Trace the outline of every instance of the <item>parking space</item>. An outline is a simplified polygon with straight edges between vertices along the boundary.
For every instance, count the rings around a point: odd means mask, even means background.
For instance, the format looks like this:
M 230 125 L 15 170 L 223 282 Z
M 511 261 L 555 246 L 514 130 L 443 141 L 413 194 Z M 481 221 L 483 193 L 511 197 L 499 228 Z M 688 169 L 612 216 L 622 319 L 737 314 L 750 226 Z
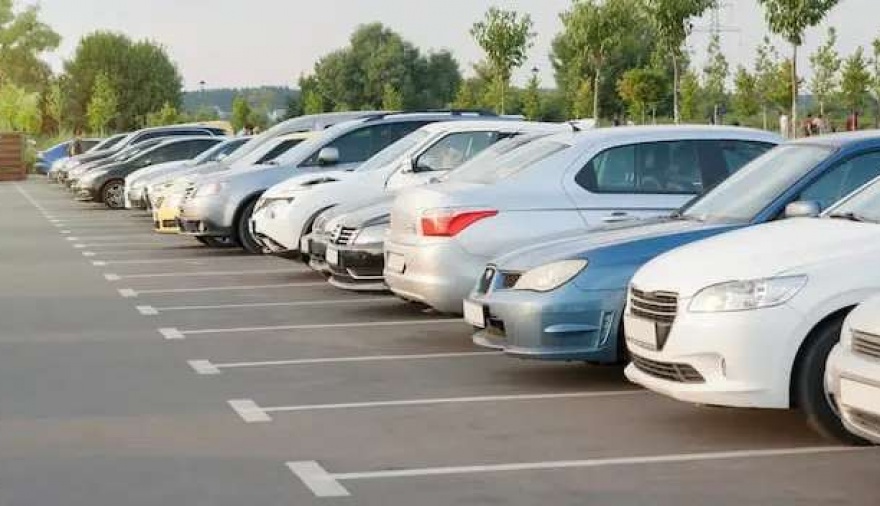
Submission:
M 13 430 L 0 438 L 0 452 L 14 451 L 21 467 L 0 461 L 10 476 L 23 476 L 49 448 L 30 435 L 29 421 L 56 446 L 75 449 L 56 465 L 93 466 L 70 474 L 83 488 L 92 484 L 111 505 L 136 496 L 138 504 L 420 504 L 532 504 L 723 505 L 877 504 L 880 455 L 876 449 L 833 447 L 809 430 L 798 413 L 687 406 L 649 393 L 625 381 L 620 367 L 518 361 L 471 345 L 469 328 L 458 319 L 428 311 L 385 294 L 355 294 L 335 289 L 304 266 L 284 259 L 246 256 L 236 249 L 207 249 L 191 238 L 153 234 L 148 217 L 129 211 L 114 212 L 72 202 L 64 191 L 38 180 L 0 187 L 3 197 L 18 202 L 12 208 L 78 275 L 50 304 L 78 303 L 79 313 L 108 314 L 106 322 L 77 320 L 74 337 L 56 352 L 71 360 L 60 368 L 82 368 L 82 386 L 116 390 L 109 398 L 128 407 L 115 413 L 113 404 L 81 402 L 104 415 L 93 419 L 82 409 L 74 409 L 79 392 L 71 386 L 63 404 L 76 412 L 41 417 L 33 399 L 13 401 L 0 415 L 13 418 Z M 0 376 L 5 363 L 22 376 L 63 361 L 47 348 L 0 348 Z M 45 323 L 46 332 L 57 332 L 74 317 L 60 310 L 55 321 Z M 85 450 L 77 438 L 98 439 L 98 450 Z M 14 353 L 34 365 L 14 364 Z M 36 381 L 36 388 L 52 388 L 53 384 Z M 150 476 L 138 483 L 131 475 Z

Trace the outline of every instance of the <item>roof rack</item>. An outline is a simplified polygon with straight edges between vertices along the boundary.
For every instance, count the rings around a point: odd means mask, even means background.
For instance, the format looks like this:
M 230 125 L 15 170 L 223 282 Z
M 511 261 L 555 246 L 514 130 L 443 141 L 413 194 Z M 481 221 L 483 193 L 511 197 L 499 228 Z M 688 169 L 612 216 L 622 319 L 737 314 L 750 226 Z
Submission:
M 495 112 L 483 109 L 420 109 L 418 110 L 413 110 L 391 111 L 367 116 L 365 121 L 373 121 L 380 120 L 392 115 L 411 114 L 448 114 L 454 116 L 460 116 L 471 115 L 483 117 L 499 117 Z

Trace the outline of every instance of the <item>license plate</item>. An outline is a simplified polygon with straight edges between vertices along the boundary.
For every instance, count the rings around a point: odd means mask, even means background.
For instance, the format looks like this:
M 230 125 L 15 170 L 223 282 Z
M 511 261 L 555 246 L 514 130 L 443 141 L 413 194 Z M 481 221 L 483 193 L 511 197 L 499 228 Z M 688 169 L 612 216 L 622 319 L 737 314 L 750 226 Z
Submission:
M 880 388 L 843 378 L 841 382 L 840 402 L 845 406 L 868 412 L 876 415 L 880 415 Z
M 326 251 L 326 263 L 333 265 L 337 265 L 339 262 L 339 253 L 337 249 L 330 247 L 328 247 Z
M 389 252 L 386 259 L 386 265 L 389 270 L 393 272 L 402 273 L 405 268 L 405 258 L 403 255 L 391 252 Z
M 468 300 L 464 300 L 463 305 L 464 319 L 471 325 L 478 328 L 486 328 L 484 309 L 482 305 Z
M 655 322 L 627 315 L 624 319 L 624 329 L 627 340 L 643 348 L 651 350 L 657 350 L 657 339 Z
M 300 241 L 300 252 L 304 254 L 309 254 L 310 252 L 310 242 L 309 238 L 305 237 L 303 237 Z

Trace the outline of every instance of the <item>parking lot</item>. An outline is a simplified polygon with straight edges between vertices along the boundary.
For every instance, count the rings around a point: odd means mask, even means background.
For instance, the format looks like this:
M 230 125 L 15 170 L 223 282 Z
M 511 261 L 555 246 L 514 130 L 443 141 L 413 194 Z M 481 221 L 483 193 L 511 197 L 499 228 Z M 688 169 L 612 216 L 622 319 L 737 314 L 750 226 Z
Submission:
M 76 203 L 61 189 L 33 179 L 25 183 L 0 183 L 4 212 L 0 217 L 0 323 L 0 505 L 148 505 L 465 504 L 730 505 L 877 504 L 880 450 L 833 446 L 811 433 L 797 413 L 689 406 L 648 393 L 626 382 L 620 367 L 522 362 L 473 347 L 469 329 L 459 319 L 430 312 L 383 294 L 359 295 L 336 290 L 304 266 L 277 258 L 245 256 L 235 249 L 211 250 L 186 237 L 154 235 L 147 215 Z

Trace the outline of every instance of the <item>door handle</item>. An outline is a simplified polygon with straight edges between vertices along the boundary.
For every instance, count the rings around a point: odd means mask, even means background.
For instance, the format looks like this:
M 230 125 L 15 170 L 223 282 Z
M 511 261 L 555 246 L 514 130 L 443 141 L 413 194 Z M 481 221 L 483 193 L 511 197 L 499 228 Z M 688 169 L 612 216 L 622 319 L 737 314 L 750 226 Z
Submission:
M 614 212 L 609 215 L 604 216 L 602 219 L 603 222 L 608 223 L 614 223 L 626 221 L 632 219 L 628 213 L 624 212 Z

